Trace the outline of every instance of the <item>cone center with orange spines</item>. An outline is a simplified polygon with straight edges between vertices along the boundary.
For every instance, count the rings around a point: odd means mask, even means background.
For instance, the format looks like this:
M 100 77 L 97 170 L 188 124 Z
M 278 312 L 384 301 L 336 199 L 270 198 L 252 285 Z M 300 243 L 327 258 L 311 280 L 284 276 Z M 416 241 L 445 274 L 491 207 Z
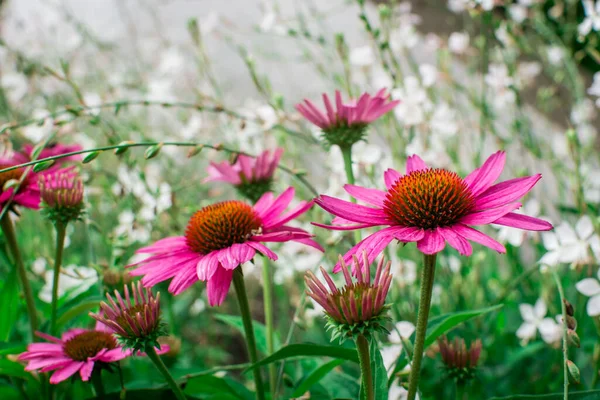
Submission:
M 102 349 L 106 349 L 111 350 L 117 348 L 117 342 L 114 336 L 106 332 L 96 331 L 88 331 L 79 334 L 68 340 L 64 345 L 64 351 L 68 357 L 76 361 L 87 361 L 88 358 L 96 356 Z
M 213 251 L 227 248 L 236 243 L 244 243 L 249 237 L 258 232 L 262 225 L 262 221 L 250 205 L 239 201 L 225 201 L 205 207 L 196 212 L 189 220 L 185 233 L 186 240 L 188 245 L 192 250 L 202 254 L 207 254 Z
M 4 187 L 7 182 L 11 180 L 19 180 L 21 177 L 24 171 L 22 168 L 18 168 L 9 171 L 0 173 L 0 194 L 4 189 Z M 10 168 L 14 165 L 4 163 L 0 163 L 0 169 Z
M 412 172 L 399 178 L 392 186 L 387 193 L 384 202 L 384 212 L 401 226 L 429 229 L 451 226 L 455 224 L 472 210 L 474 203 L 473 195 L 464 180 L 455 173 L 442 169 L 427 169 Z

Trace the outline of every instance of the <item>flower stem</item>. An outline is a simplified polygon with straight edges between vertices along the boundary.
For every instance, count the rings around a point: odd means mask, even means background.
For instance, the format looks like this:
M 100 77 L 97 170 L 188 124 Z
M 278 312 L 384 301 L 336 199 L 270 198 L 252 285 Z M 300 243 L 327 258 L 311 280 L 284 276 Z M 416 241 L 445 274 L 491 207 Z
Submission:
M 360 334 L 356 339 L 356 344 L 359 357 L 362 379 L 362 384 L 364 388 L 364 392 L 366 395 L 366 400 L 374 400 L 374 393 L 373 378 L 370 363 L 369 342 L 364 335 Z
M 57 308 L 58 304 L 58 294 L 60 271 L 62 263 L 63 252 L 66 233 L 66 224 L 58 222 L 55 227 L 56 229 L 56 250 L 54 267 L 51 308 L 51 320 L 50 331 L 52 335 L 56 335 Z
M 420 298 L 414 347 L 413 358 L 409 380 L 408 395 L 407 400 L 415 400 L 417 392 L 422 358 L 423 357 L 424 345 L 431 302 L 435 270 L 436 258 L 436 254 L 431 255 L 424 255 L 424 264 L 421 281 L 420 292 Z
M 561 311 L 563 322 L 562 348 L 563 352 L 563 378 L 564 380 L 563 397 L 564 400 L 568 400 L 569 393 L 569 387 L 568 364 L 567 366 L 568 358 L 568 346 L 567 315 L 564 292 L 560 279 L 555 269 L 553 269 L 552 274 L 555 280 L 558 289 L 561 302 Z
M 343 147 L 339 146 L 342 153 L 346 175 L 348 184 L 355 185 L 355 179 L 352 167 L 352 146 Z M 354 230 L 354 237 L 356 244 L 361 241 L 361 235 L 359 230 Z M 356 204 L 356 199 L 351 196 L 350 201 Z
M 8 213 L 6 213 L 0 220 L 0 225 L 12 254 L 22 287 L 27 308 L 29 318 L 31 333 L 33 341 L 36 341 L 36 337 L 35 333 L 38 326 L 37 321 L 37 317 L 34 299 L 32 291 L 18 246 L 13 224 Z
M 105 393 L 104 388 L 102 380 L 102 374 L 101 376 L 102 370 L 99 368 L 94 368 L 94 369 L 91 376 L 91 381 L 93 386 L 96 393 L 96 398 L 100 399 L 104 399 Z
M 456 400 L 464 400 L 465 398 L 465 385 L 462 383 L 457 382 L 456 385 Z
M 150 344 L 146 346 L 145 351 L 147 355 L 155 365 L 167 381 L 168 384 L 178 400 L 186 400 L 186 397 L 177 384 L 173 378 L 169 371 L 156 352 L 154 346 Z
M 263 263 L 263 295 L 266 330 L 266 342 L 268 355 L 274 354 L 274 327 L 273 304 L 273 280 L 271 264 L 265 257 Z M 268 368 L 269 374 L 269 383 L 271 390 L 271 399 L 275 400 L 277 397 L 277 389 L 276 385 L 277 377 L 277 372 L 275 363 L 271 363 Z
M 240 267 L 239 267 L 234 270 L 233 277 L 233 282 L 237 295 L 239 305 L 244 327 L 247 346 L 248 355 L 251 363 L 254 364 L 258 361 L 255 338 L 249 306 L 248 300 L 246 292 L 243 274 Z M 260 370 L 256 369 L 253 371 L 256 390 L 256 396 L 257 400 L 265 400 L 264 389 Z

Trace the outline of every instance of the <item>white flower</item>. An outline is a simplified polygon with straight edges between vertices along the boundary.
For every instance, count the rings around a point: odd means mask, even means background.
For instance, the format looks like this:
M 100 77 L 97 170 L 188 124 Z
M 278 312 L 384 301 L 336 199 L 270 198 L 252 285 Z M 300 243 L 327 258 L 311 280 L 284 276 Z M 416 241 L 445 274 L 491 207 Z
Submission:
M 495 105 L 499 108 L 501 108 L 507 105 L 514 103 L 515 99 L 515 94 L 511 88 L 514 83 L 514 79 L 509 74 L 507 66 L 503 64 L 491 64 L 485 77 L 485 83 L 495 92 L 493 99 Z
M 571 111 L 570 117 L 573 124 L 577 126 L 585 124 L 589 122 L 594 118 L 595 114 L 595 110 L 594 105 L 591 100 L 586 98 L 580 101 L 574 105 Z
M 396 383 L 393 383 L 389 390 L 388 395 L 388 400 L 406 400 L 408 397 L 408 391 L 403 387 L 399 385 L 395 382 Z M 419 400 L 420 398 L 418 394 L 416 394 L 415 400 Z
M 540 63 L 536 62 L 520 62 L 517 68 L 517 73 L 518 83 L 519 87 L 523 87 L 533 83 L 534 79 L 541 73 L 542 67 Z
M 518 4 L 514 4 L 509 6 L 509 13 L 511 18 L 517 23 L 521 23 L 526 20 L 527 16 L 528 16 L 528 12 L 527 8 L 522 5 Z
M 600 284 L 598 280 L 594 278 L 586 278 L 576 283 L 576 289 L 582 294 L 590 298 L 587 304 L 586 311 L 589 316 L 594 317 L 600 315 Z M 600 280 L 600 268 L 598 271 L 598 277 Z
M 96 270 L 88 267 L 81 267 L 74 265 L 70 265 L 61 269 L 58 291 L 58 296 L 59 298 L 66 294 L 68 294 L 70 298 L 74 297 L 84 292 L 97 282 L 98 278 Z M 54 271 L 48 271 L 45 275 L 45 284 L 39 294 L 39 298 L 43 301 L 49 303 L 51 302 L 52 294 L 52 290 Z
M 206 302 L 201 298 L 197 298 L 191 305 L 189 309 L 189 311 L 190 315 L 195 316 L 199 314 L 205 310 L 206 308 Z
M 549 251 L 539 260 L 540 264 L 548 266 L 554 266 L 560 263 L 570 263 L 574 265 L 590 262 L 592 259 L 590 252 L 598 259 L 600 256 L 600 237 L 594 233 L 594 227 L 591 218 L 587 215 L 580 218 L 576 224 L 574 230 L 567 222 L 563 222 L 552 232 L 544 232 L 542 236 L 544 247 Z
M 551 65 L 558 66 L 561 64 L 565 54 L 563 48 L 558 46 L 550 46 L 546 48 L 547 57 Z
M 448 138 L 454 136 L 458 131 L 458 125 L 456 121 L 456 111 L 450 107 L 447 103 L 443 102 L 438 104 L 437 104 L 430 121 L 430 126 L 432 133 L 442 136 L 444 138 Z
M 437 81 L 438 73 L 437 69 L 435 66 L 428 64 L 420 64 L 419 67 L 419 72 L 421 76 L 422 83 L 424 87 L 431 87 Z
M 8 96 L 8 100 L 12 103 L 17 103 L 24 97 L 28 90 L 28 82 L 25 76 L 21 74 L 15 73 L 6 73 L 8 74 L 1 75 L 0 84 Z
M 45 258 L 40 257 L 35 260 L 34 261 L 31 266 L 31 270 L 37 275 L 42 276 L 45 274 L 47 267 L 47 262 Z
M 202 117 L 198 114 L 194 114 L 187 122 L 185 126 L 181 129 L 180 136 L 184 139 L 188 140 L 195 137 L 199 137 L 201 130 L 203 126 L 203 122 Z
M 583 22 L 578 26 L 578 30 L 579 34 L 583 36 L 587 36 L 592 30 L 596 31 L 600 31 L 600 1 L 596 1 L 595 6 L 593 0 L 583 0 L 582 3 L 583 3 L 584 11 L 586 16 Z
M 375 55 L 371 47 L 372 46 L 360 46 L 362 47 L 353 48 L 350 52 L 349 59 L 351 64 L 358 67 L 367 67 L 372 65 L 375 61 Z
M 600 108 L 600 72 L 596 72 L 594 75 L 592 85 L 589 87 L 587 92 L 589 95 L 597 97 L 595 105 L 599 108 Z
M 395 324 L 392 333 L 387 337 L 391 344 L 383 347 L 381 351 L 384 365 L 389 374 L 391 374 L 402 351 L 402 340 L 408 340 L 415 330 L 415 326 L 411 322 L 405 321 L 401 321 Z M 408 364 L 405 369 L 405 370 L 411 368 Z
M 468 50 L 470 38 L 468 33 L 464 32 L 453 32 L 448 39 L 448 47 L 450 51 L 456 54 L 463 54 Z
M 519 310 L 524 321 L 517 331 L 516 336 L 526 343 L 535 337 L 538 329 L 543 340 L 547 343 L 553 343 L 560 339 L 561 335 L 561 330 L 560 325 L 555 322 L 552 318 L 545 318 L 547 311 L 547 307 L 544 301 L 540 297 L 537 301 L 534 306 L 527 304 L 519 304 Z
M 48 117 L 50 113 L 46 110 L 38 109 L 33 112 L 32 117 L 40 120 L 45 118 L 44 123 L 41 125 L 35 124 L 29 125 L 23 128 L 22 129 L 23 134 L 26 138 L 35 143 L 39 142 L 50 134 L 54 128 L 54 123 L 53 119 Z
M 401 100 L 400 104 L 394 108 L 394 112 L 397 119 L 404 124 L 408 126 L 417 125 L 423 122 L 425 117 L 425 112 L 429 110 L 431 107 L 426 91 L 422 88 L 417 78 L 413 76 L 408 76 L 404 81 L 404 86 L 391 91 L 392 98 L 395 100 Z
M 499 241 L 503 243 L 508 243 L 516 247 L 521 246 L 526 236 L 530 236 L 535 234 L 534 232 L 523 230 L 517 228 L 495 225 L 495 227 L 499 228 L 498 235 Z M 517 213 L 521 213 L 533 217 L 538 217 L 540 210 L 540 205 L 538 201 L 534 199 L 532 199 L 526 202 L 523 208 L 515 211 Z
M 467 10 L 467 9 L 469 5 L 469 0 L 448 0 L 448 8 L 451 12 L 456 13 L 460 13 Z

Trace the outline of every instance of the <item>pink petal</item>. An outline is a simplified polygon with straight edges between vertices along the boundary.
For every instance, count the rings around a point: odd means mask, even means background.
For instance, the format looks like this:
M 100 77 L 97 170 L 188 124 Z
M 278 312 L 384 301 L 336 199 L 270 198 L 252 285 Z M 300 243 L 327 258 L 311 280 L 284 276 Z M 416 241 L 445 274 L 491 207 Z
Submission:
M 74 374 L 83 366 L 84 362 L 78 362 L 74 361 L 63 368 L 54 372 L 50 379 L 50 384 L 57 384 L 65 380 L 70 377 Z
M 249 246 L 245 243 L 241 244 L 233 244 L 231 247 L 221 250 L 219 254 L 219 260 L 223 268 L 232 270 L 244 263 L 251 260 L 255 256 L 256 251 L 253 247 Z
M 417 248 L 423 253 L 429 255 L 437 253 L 441 251 L 445 247 L 445 243 L 444 239 L 440 233 L 435 230 L 426 230 L 423 238 L 417 242 Z
M 247 245 L 252 247 L 259 252 L 272 260 L 277 260 L 278 258 L 276 254 L 264 245 L 261 243 L 252 241 L 252 238 L 250 241 L 246 242 Z
M 197 264 L 197 273 L 198 279 L 202 281 L 206 281 L 212 277 L 216 270 L 219 264 L 218 258 L 211 252 L 200 259 Z
M 304 244 L 310 247 L 312 247 L 322 252 L 326 251 L 324 249 L 319 243 L 312 239 L 308 238 L 306 239 L 294 239 L 293 241 Z
M 295 191 L 294 187 L 290 187 L 277 197 L 269 207 L 265 209 L 260 212 L 257 212 L 262 221 L 269 221 L 273 220 L 283 212 L 288 206 L 294 197 Z
M 392 188 L 393 184 L 401 177 L 401 174 L 397 171 L 393 169 L 387 169 L 384 173 L 384 181 L 386 186 L 388 190 Z
M 470 240 L 485 246 L 497 251 L 500 253 L 505 253 L 506 251 L 505 247 L 500 243 L 490 237 L 486 235 L 481 232 L 462 224 L 457 224 L 452 227 L 453 231 L 468 240 Z
M 398 240 L 405 243 L 418 241 L 424 238 L 425 232 L 423 229 L 414 227 L 397 227 L 397 229 L 394 233 L 394 237 Z
M 120 347 L 105 352 L 102 356 L 98 358 L 99 361 L 106 362 L 106 363 L 115 362 L 123 359 L 128 357 L 132 354 L 131 350 L 127 350 Z
M 472 247 L 470 243 L 465 239 L 461 236 L 454 232 L 452 228 L 441 227 L 437 228 L 437 229 L 447 243 L 458 251 L 460 255 L 469 256 L 472 254 Z
M 79 370 L 82 381 L 88 381 L 91 376 L 94 366 L 94 362 L 92 361 L 88 361 L 84 363 L 84 364 Z
M 208 281 L 207 286 L 207 294 L 210 306 L 221 305 L 226 297 L 229 291 L 232 279 L 233 270 L 229 270 L 222 268 L 218 268 L 212 278 Z
M 305 106 L 301 104 L 297 104 L 295 107 L 297 111 L 301 114 L 308 120 L 315 125 L 322 129 L 326 128 L 327 126 L 319 117 L 315 115 Z M 309 100 L 304 100 L 307 101 Z
M 499 183 L 491 187 L 484 192 L 476 199 L 474 211 L 497 207 L 514 201 L 520 198 L 530 191 L 533 187 L 541 178 L 541 174 L 536 174 L 538 175 L 513 179 Z
M 378 226 L 378 224 L 366 224 L 344 225 L 330 225 L 322 224 L 314 222 L 311 222 L 311 224 L 325 229 L 343 231 L 361 229 L 367 228 L 375 226 Z
M 368 262 L 372 263 L 376 258 L 394 238 L 395 233 L 400 229 L 394 226 L 377 231 L 364 239 L 348 251 L 343 257 L 344 262 L 348 264 L 352 263 L 352 255 L 361 255 L 364 249 L 365 251 L 366 249 Z M 341 271 L 341 264 L 338 262 L 334 267 L 333 272 L 337 273 Z M 360 266 L 362 267 L 363 259 L 362 257 L 358 257 Z
M 335 112 L 327 95 L 328 94 L 323 94 L 322 96 L 325 107 L 327 112 L 328 118 L 328 123 L 329 125 L 333 125 L 336 121 L 336 116 Z
M 505 152 L 500 151 L 491 155 L 484 163 L 481 167 L 477 169 L 467 176 L 464 180 L 471 190 L 473 196 L 477 196 L 485 191 L 496 181 L 501 174 L 505 164 L 506 158 Z
M 185 267 L 180 270 L 173 278 L 169 285 L 169 292 L 175 295 L 181 294 L 196 282 L 198 281 L 197 270 L 197 262 L 191 262 L 185 263 Z
M 344 184 L 344 190 L 352 196 L 357 199 L 378 207 L 383 207 L 384 201 L 386 197 L 386 192 L 376 189 L 372 189 L 354 185 L 348 184 Z
M 504 206 L 487 210 L 469 214 L 461 218 L 459 222 L 468 225 L 481 225 L 488 224 L 493 222 L 499 218 L 521 207 L 521 203 L 513 203 Z
M 273 227 L 278 227 L 303 214 L 310 209 L 314 205 L 314 201 L 305 202 L 303 201 L 298 204 L 295 208 L 288 212 L 279 216 L 279 217 L 267 220 L 263 219 L 263 229 L 266 230 Z
M 406 174 L 409 174 L 414 171 L 424 170 L 428 169 L 427 165 L 425 163 L 419 156 L 415 154 L 415 155 L 408 157 L 406 165 Z
M 43 356 L 39 355 L 39 358 L 31 359 L 25 368 L 26 371 L 31 371 L 43 368 L 54 365 L 58 365 L 58 366 L 62 365 L 66 362 L 72 362 L 72 359 L 64 355 L 59 356 L 55 356 L 47 355 Z M 28 361 L 20 357 L 19 360 L 24 361 Z
M 495 224 L 518 228 L 521 229 L 533 231 L 545 231 L 553 229 L 553 227 L 550 223 L 540 219 L 520 214 L 514 213 L 508 213 L 502 217 L 492 222 Z
M 337 216 L 341 216 L 351 221 L 360 223 L 377 224 L 381 225 L 390 223 L 390 221 L 386 214 L 380 209 L 376 209 L 356 204 L 325 195 L 322 195 L 314 201 L 325 210 Z
M 259 215 L 264 214 L 265 210 L 269 208 L 273 202 L 273 200 L 274 196 L 272 192 L 268 192 L 264 194 L 263 194 L 259 200 L 257 201 L 253 207 L 254 211 Z

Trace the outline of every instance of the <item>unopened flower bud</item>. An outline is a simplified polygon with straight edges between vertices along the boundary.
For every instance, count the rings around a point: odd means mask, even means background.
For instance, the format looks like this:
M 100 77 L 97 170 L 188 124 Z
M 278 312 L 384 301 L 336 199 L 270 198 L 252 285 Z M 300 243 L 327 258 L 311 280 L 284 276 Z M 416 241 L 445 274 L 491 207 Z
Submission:
M 580 347 L 580 339 L 576 332 L 574 330 L 568 329 L 567 332 L 567 337 L 569 344 L 570 344 L 578 348 Z
M 69 222 L 81 219 L 83 215 L 84 207 L 83 197 L 84 193 L 82 181 L 76 173 L 69 171 L 45 175 L 40 178 L 39 183 L 40 193 L 43 205 L 43 212 L 49 220 L 56 224 L 57 223 L 65 224 Z
M 571 383 L 578 384 L 580 383 L 580 372 L 578 367 L 571 360 L 567 360 L 568 377 L 571 382 Z
M 463 384 L 472 379 L 475 375 L 476 368 L 480 357 L 482 346 L 481 340 L 478 339 L 467 348 L 464 339 L 456 337 L 453 341 L 449 341 L 445 336 L 438 341 L 441 356 L 449 376 L 460 384 Z
M 565 305 L 567 315 L 573 317 L 574 315 L 574 309 L 573 305 L 568 301 L 569 300 L 563 299 L 563 301 Z
M 566 318 L 566 322 L 568 329 L 575 330 L 577 326 L 577 322 L 575 318 L 569 315 L 567 315 Z

